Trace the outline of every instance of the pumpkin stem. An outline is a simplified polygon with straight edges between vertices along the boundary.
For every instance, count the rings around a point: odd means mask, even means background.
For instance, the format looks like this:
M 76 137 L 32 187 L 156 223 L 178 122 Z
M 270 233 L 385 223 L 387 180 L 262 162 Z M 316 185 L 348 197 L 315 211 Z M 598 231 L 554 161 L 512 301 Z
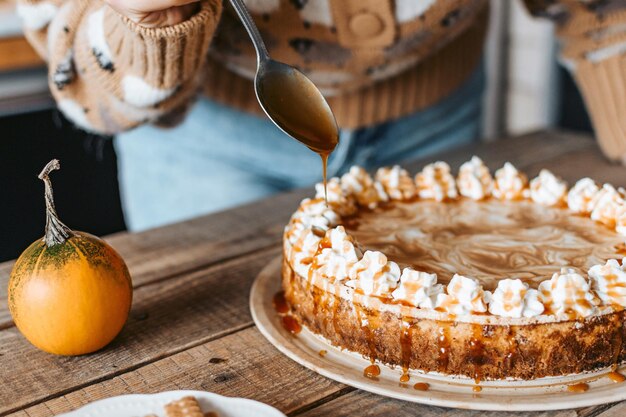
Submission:
M 54 203 L 52 187 L 49 175 L 52 171 L 60 169 L 60 164 L 57 159 L 53 159 L 47 164 L 39 175 L 38 178 L 44 181 L 45 187 L 46 219 L 46 223 L 44 240 L 47 246 L 51 247 L 58 244 L 62 244 L 68 239 L 73 236 L 73 232 L 64 224 L 59 220 Z

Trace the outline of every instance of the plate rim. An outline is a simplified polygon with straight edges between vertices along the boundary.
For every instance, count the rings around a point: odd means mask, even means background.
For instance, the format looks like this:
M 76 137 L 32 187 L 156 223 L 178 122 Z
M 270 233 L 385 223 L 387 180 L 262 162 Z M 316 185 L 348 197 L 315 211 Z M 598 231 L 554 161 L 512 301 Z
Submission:
M 603 396 L 578 396 L 573 392 L 566 402 L 559 398 L 554 401 L 538 402 L 498 402 L 490 401 L 483 393 L 476 397 L 471 402 L 463 400 L 441 399 L 429 396 L 427 391 L 412 391 L 410 396 L 390 390 L 364 378 L 360 380 L 347 377 L 312 362 L 307 358 L 308 353 L 297 346 L 293 345 L 298 351 L 302 351 L 305 355 L 299 355 L 283 343 L 280 339 L 285 339 L 284 331 L 273 324 L 264 306 L 263 287 L 274 275 L 276 279 L 276 287 L 279 288 L 280 267 L 283 255 L 279 255 L 268 262 L 257 275 L 250 290 L 249 304 L 252 318 L 258 330 L 275 348 L 295 362 L 325 377 L 336 381 L 374 394 L 396 399 L 433 406 L 471 410 L 494 411 L 550 411 L 571 409 L 615 403 L 626 399 L 626 389 L 619 384 L 615 384 L 615 388 L 609 392 L 610 398 L 606 398 L 607 393 Z M 302 330 L 315 336 L 304 325 Z M 334 346 L 328 344 L 329 348 L 338 349 Z M 551 393 L 547 393 L 545 398 L 549 398 Z M 277 314 L 272 310 L 269 314 Z M 389 367 L 383 364 L 379 366 Z
M 86 413 L 95 411 L 99 408 L 115 400 L 126 400 L 131 401 L 136 400 L 140 400 L 144 398 L 158 398 L 159 396 L 180 395 L 181 397 L 192 395 L 200 399 L 209 399 L 213 401 L 219 401 L 223 403 L 244 402 L 260 408 L 265 408 L 267 412 L 274 413 L 276 417 L 286 417 L 286 415 L 276 408 L 259 401 L 242 397 L 232 397 L 223 395 L 208 391 L 194 390 L 170 390 L 153 393 L 133 394 L 125 394 L 104 398 L 90 402 L 76 409 L 57 415 L 57 417 L 80 417 L 81 413 Z

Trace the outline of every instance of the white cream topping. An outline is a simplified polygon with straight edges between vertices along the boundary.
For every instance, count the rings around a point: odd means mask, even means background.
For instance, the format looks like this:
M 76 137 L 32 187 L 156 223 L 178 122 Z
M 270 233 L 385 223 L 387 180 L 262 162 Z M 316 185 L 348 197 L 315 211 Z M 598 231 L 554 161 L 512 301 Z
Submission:
M 354 264 L 350 270 L 349 274 L 350 280 L 345 283 L 348 286 L 356 289 L 360 289 L 365 295 L 388 296 L 391 291 L 396 288 L 400 275 L 400 267 L 394 262 L 388 261 L 386 256 L 382 252 L 374 251 L 366 251 L 361 260 Z
M 536 178 L 533 179 L 530 184 L 530 196 L 533 201 L 539 204 L 550 206 L 558 205 L 563 203 L 565 199 L 567 191 L 567 184 L 547 169 L 543 169 Z
M 390 199 L 395 200 L 408 200 L 414 197 L 417 192 L 415 184 L 413 180 L 409 175 L 407 171 L 396 165 L 391 168 L 385 167 L 378 169 L 376 176 L 376 180 L 381 183 Z
M 592 314 L 596 311 L 596 303 L 588 282 L 575 269 L 567 268 L 562 268 L 560 273 L 555 273 L 551 279 L 542 282 L 539 286 L 539 299 L 544 305 L 549 314 L 569 316 L 574 312 L 576 316 L 585 317 Z
M 503 200 L 517 200 L 525 198 L 528 188 L 528 179 L 526 175 L 518 171 L 515 166 L 508 162 L 506 162 L 502 168 L 498 169 L 495 173 L 495 179 L 492 193 L 494 197 Z
M 416 175 L 415 180 L 419 197 L 425 199 L 433 199 L 437 201 L 442 201 L 448 199 L 456 199 L 458 196 L 455 180 L 450 171 L 450 167 L 446 162 L 438 161 L 424 167 L 422 171 Z
M 374 182 L 370 175 L 362 168 L 358 166 L 352 166 L 349 171 L 341 177 L 341 183 L 343 191 L 349 196 L 354 196 L 359 205 L 373 209 L 381 202 L 388 201 L 388 197 L 380 183 Z
M 604 184 L 601 190 L 597 192 L 592 201 L 593 210 L 591 212 L 590 218 L 611 227 L 615 227 L 617 222 L 617 217 L 625 203 L 623 196 L 610 184 Z
M 296 273 L 302 276 L 307 277 L 314 257 L 317 251 L 321 238 L 313 233 L 310 229 L 306 229 L 301 233 L 296 241 L 291 245 L 290 262 Z
M 461 275 L 455 274 L 449 283 L 446 288 L 448 294 L 439 294 L 436 303 L 436 309 L 457 315 L 464 315 L 474 313 L 482 313 L 487 311 L 487 305 L 485 299 L 485 294 L 481 285 L 476 279 L 467 277 Z
M 486 292 L 489 302 L 489 312 L 497 316 L 521 318 L 522 317 L 533 317 L 542 314 L 544 310 L 544 306 L 538 299 L 538 291 L 533 289 L 529 289 L 528 285 L 523 282 L 519 279 L 505 279 L 499 281 L 496 290 L 492 293 Z
M 482 160 L 478 156 L 473 156 L 470 161 L 463 163 L 460 168 L 456 183 L 460 194 L 463 196 L 476 200 L 481 200 L 490 196 L 493 188 L 493 179 L 488 169 Z
M 602 301 L 606 304 L 617 304 L 626 308 L 626 266 L 623 258 L 621 266 L 617 260 L 608 260 L 605 265 L 598 265 L 591 267 L 588 273 L 591 283 L 591 287 Z
M 617 211 L 616 216 L 616 222 L 615 231 L 619 234 L 623 236 L 626 236 L 626 205 L 621 205 Z
M 595 181 L 590 178 L 581 178 L 570 190 L 567 196 L 567 202 L 569 209 L 577 213 L 588 214 L 593 210 L 593 199 L 598 192 L 599 188 Z
M 346 194 L 342 188 L 340 178 L 334 177 L 327 180 L 327 193 L 328 205 L 337 213 L 342 216 L 348 216 L 356 213 L 358 209 L 355 201 L 353 197 Z M 317 183 L 315 187 L 316 192 L 315 199 L 325 199 L 324 183 Z
M 340 223 L 340 216 L 326 205 L 323 199 L 304 199 L 301 203 L 298 210 L 292 215 L 288 232 L 289 241 L 293 244 L 294 242 L 304 230 L 314 228 L 320 229 L 323 232 Z
M 437 275 L 419 271 L 409 268 L 404 268 L 400 280 L 400 285 L 392 293 L 392 297 L 396 300 L 404 301 L 416 307 L 430 309 L 434 309 L 438 295 L 443 293 L 443 286 L 437 283 Z
M 341 281 L 348 278 L 350 270 L 354 264 L 358 261 L 361 254 L 359 250 L 354 244 L 351 238 L 347 235 L 343 226 L 339 226 L 326 232 L 326 237 L 330 242 L 330 247 L 322 248 L 315 257 L 313 261 L 314 273 L 330 279 L 332 281 Z

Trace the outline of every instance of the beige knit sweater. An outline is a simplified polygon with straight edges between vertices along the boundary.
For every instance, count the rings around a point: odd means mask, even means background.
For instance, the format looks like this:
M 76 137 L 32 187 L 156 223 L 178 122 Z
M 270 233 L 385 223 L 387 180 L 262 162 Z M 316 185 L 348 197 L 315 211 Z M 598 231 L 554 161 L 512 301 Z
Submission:
M 147 123 L 171 124 L 179 120 L 198 90 L 218 101 L 246 111 L 259 113 L 252 86 L 255 64 L 254 52 L 245 32 L 230 9 L 223 8 L 221 0 L 202 0 L 199 12 L 182 24 L 158 29 L 144 28 L 119 15 L 100 0 L 19 0 L 18 11 L 23 19 L 27 35 L 39 53 L 48 60 L 51 89 L 61 111 L 84 130 L 113 134 Z M 488 0 L 246 0 L 273 57 L 302 69 L 325 93 L 341 127 L 356 128 L 395 119 L 432 105 L 461 85 L 476 68 L 481 58 L 488 13 Z M 525 0 L 531 12 L 557 21 L 563 60 L 573 72 L 586 100 L 602 147 L 609 157 L 616 159 L 626 156 L 626 75 L 626 0 Z

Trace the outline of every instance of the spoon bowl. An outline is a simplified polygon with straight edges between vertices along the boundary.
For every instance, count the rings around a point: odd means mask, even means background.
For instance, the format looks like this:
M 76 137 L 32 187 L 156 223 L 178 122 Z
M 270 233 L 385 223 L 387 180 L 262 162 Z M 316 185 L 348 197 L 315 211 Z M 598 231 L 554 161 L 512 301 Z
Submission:
M 258 100 L 267 116 L 282 130 L 288 135 L 301 142 L 315 152 L 322 154 L 330 154 L 336 147 L 339 139 L 337 123 L 331 109 L 322 94 L 312 82 L 301 72 L 295 68 L 283 63 L 269 59 L 260 63 L 255 78 L 255 90 Z
M 255 78 L 255 92 L 258 100 L 265 113 L 273 123 L 289 136 L 302 143 L 322 156 L 325 172 L 325 161 L 338 144 L 339 138 L 339 130 L 334 116 L 326 100 L 314 84 L 299 70 L 291 66 L 271 59 L 259 31 L 245 6 L 242 0 L 229 0 L 243 24 L 253 43 L 257 54 L 257 70 Z

